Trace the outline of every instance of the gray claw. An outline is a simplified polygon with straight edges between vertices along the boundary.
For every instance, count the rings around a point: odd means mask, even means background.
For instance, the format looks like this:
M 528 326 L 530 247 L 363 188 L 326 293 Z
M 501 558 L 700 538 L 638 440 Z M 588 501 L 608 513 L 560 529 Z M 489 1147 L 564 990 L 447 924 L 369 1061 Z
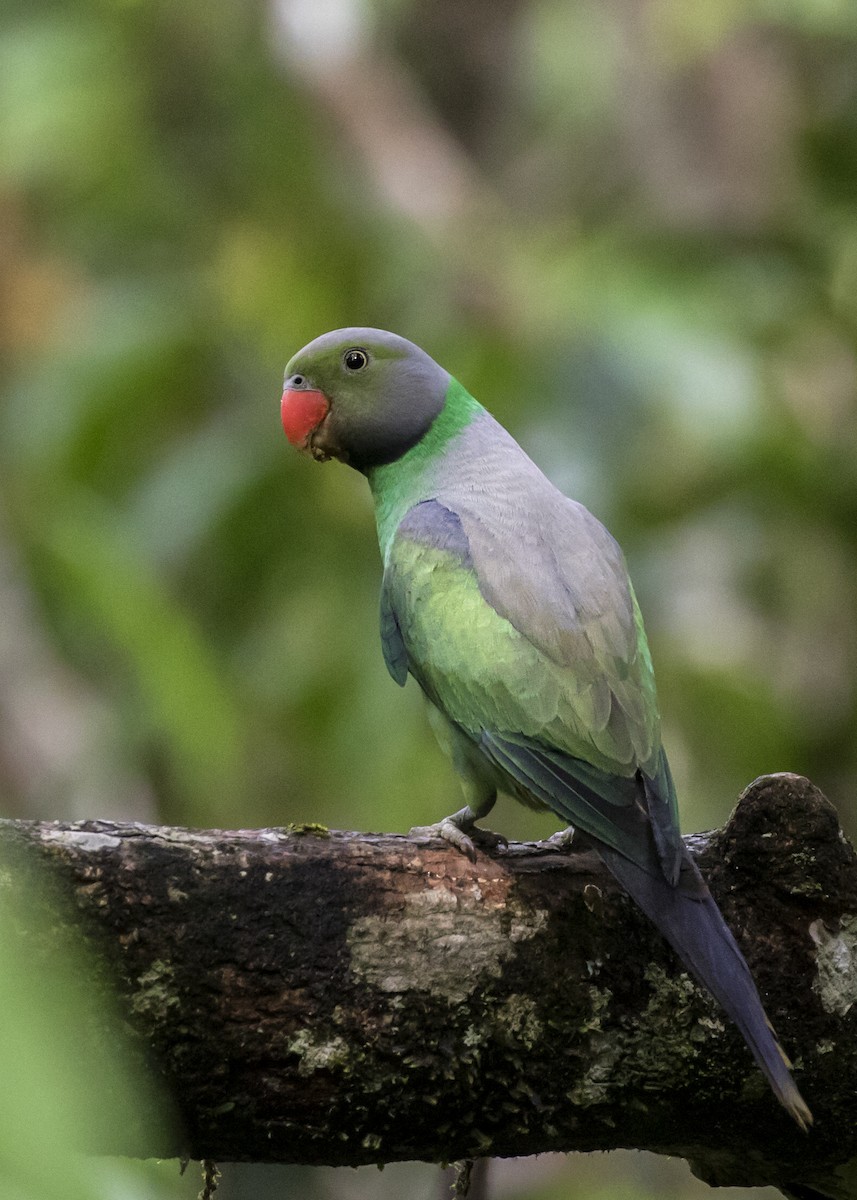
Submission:
M 441 839 L 447 842 L 468 858 L 473 863 L 476 859 L 476 851 L 473 842 L 466 832 L 460 827 L 452 817 L 447 817 L 432 825 L 412 828 L 408 836 L 419 842 L 425 842 L 437 839 Z
M 570 826 L 565 829 L 555 833 L 545 840 L 544 844 L 552 848 L 562 851 L 570 850 L 572 848 L 576 832 L 575 827 Z
M 471 832 L 473 841 L 481 848 L 490 851 L 501 849 L 505 850 L 508 849 L 508 840 L 504 835 L 488 830 L 477 827 L 474 827 Z

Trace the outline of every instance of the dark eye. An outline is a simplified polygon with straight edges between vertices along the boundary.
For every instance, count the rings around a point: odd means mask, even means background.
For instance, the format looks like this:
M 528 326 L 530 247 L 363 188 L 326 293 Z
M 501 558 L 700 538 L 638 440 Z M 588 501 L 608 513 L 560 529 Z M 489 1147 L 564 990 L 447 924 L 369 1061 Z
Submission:
M 351 371 L 356 371 L 360 370 L 366 366 L 368 362 L 368 355 L 361 349 L 354 348 L 345 352 L 343 361 L 346 368 Z

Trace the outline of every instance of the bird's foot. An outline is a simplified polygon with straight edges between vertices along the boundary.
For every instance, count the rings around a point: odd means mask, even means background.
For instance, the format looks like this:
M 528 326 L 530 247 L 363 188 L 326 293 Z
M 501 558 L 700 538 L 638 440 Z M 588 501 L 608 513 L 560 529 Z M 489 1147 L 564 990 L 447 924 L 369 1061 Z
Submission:
M 562 852 L 571 850 L 576 836 L 576 830 L 574 826 L 570 826 L 563 830 L 558 831 L 546 839 L 543 844 L 551 848 Z
M 478 847 L 489 854 L 496 851 L 508 849 L 508 840 L 504 835 L 479 827 L 474 826 L 469 833 L 473 842 Z
M 409 837 L 421 843 L 440 838 L 453 846 L 472 862 L 476 862 L 476 847 L 489 851 L 508 847 L 508 840 L 501 835 L 475 826 L 472 820 L 458 812 L 432 825 L 412 828 L 409 832 Z

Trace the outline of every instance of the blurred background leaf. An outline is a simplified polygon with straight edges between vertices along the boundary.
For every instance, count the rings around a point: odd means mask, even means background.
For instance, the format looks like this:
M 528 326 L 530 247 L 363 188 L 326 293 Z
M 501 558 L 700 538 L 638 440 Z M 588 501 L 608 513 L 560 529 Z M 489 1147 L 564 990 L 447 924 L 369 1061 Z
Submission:
M 7 0 L 0 21 L 0 786 L 5 816 L 122 817 L 227 826 L 317 821 L 340 827 L 403 830 L 451 811 L 457 786 L 432 741 L 415 687 L 400 692 L 386 675 L 377 640 L 378 559 L 367 489 L 356 473 L 299 460 L 281 436 L 276 412 L 284 363 L 319 332 L 351 323 L 390 327 L 421 344 L 489 405 L 559 485 L 595 510 L 624 544 L 647 622 L 686 829 L 722 823 L 740 788 L 765 770 L 805 771 L 834 799 L 850 831 L 857 829 L 857 358 L 857 14 L 847 0 L 720 0 L 700 7 L 667 0 L 232 0 Z M 701 1195 L 702 1185 L 635 1156 L 539 1181 L 536 1169 L 495 1168 L 497 1196 L 590 1195 L 601 1177 L 614 1195 Z M 303 1194 L 383 1196 L 385 1175 L 290 1173 Z M 494 823 L 512 837 L 548 834 L 552 823 L 506 804 Z M 430 1168 L 399 1168 L 391 1189 L 438 1188 Z M 223 1192 L 281 1187 L 244 1171 L 226 1178 Z
M 104 1008 L 103 992 L 95 995 L 89 983 L 100 971 L 81 941 L 70 935 L 71 912 L 64 913 L 59 893 L 46 895 L 37 876 L 18 862 L 6 858 L 0 866 L 0 1065 L 0 1197 L 19 1200 L 111 1200 L 116 1195 L 130 1195 L 145 1182 L 152 1197 L 176 1194 L 173 1180 L 155 1170 L 126 1167 L 119 1161 L 94 1162 L 81 1153 L 89 1145 L 121 1144 L 145 1146 L 168 1137 L 176 1119 L 118 1014 Z

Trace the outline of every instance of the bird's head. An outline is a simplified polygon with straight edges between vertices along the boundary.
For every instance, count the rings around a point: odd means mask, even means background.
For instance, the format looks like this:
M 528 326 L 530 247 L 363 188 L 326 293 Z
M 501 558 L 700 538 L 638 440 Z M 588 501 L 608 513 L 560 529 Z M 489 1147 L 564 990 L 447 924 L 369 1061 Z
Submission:
M 318 337 L 293 356 L 286 368 L 281 408 L 283 428 L 291 443 L 320 461 L 335 457 L 363 471 L 396 460 L 421 439 L 443 407 L 450 376 L 419 347 L 395 334 L 375 329 L 357 327 L 334 331 Z

